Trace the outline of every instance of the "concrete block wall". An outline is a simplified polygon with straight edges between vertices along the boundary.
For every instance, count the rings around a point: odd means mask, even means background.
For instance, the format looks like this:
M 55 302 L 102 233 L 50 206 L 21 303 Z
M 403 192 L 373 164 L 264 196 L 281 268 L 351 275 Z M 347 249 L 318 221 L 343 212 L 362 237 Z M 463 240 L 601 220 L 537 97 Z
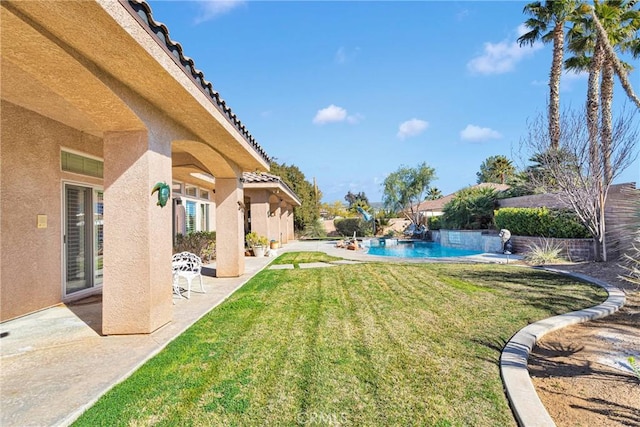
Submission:
M 543 247 L 548 244 L 551 245 L 559 245 L 562 249 L 561 256 L 571 261 L 593 261 L 595 258 L 595 251 L 593 239 L 566 239 L 546 238 L 526 236 L 512 236 L 511 239 L 513 246 L 513 252 L 517 254 L 524 254 L 529 251 L 531 246 L 535 245 Z
M 608 259 L 613 260 L 620 259 L 624 253 L 630 250 L 634 238 L 640 231 L 640 190 L 636 188 L 636 183 L 615 184 L 610 187 L 605 207 L 606 221 L 606 235 Z M 561 208 L 570 208 L 558 195 L 550 194 L 540 194 L 499 200 L 500 207 L 534 207 Z M 575 247 L 575 256 L 586 256 L 587 250 L 582 246 L 586 245 L 581 243 Z

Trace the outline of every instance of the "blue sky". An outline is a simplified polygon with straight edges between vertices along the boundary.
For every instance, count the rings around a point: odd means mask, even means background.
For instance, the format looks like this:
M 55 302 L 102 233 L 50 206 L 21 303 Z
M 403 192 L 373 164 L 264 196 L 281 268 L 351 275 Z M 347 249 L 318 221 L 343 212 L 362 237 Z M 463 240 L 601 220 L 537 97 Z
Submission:
M 518 47 L 516 40 L 522 32 L 524 2 L 512 1 L 412 1 L 406 2 L 278 1 L 149 1 L 156 20 L 167 25 L 172 39 L 182 44 L 185 54 L 191 58 L 271 157 L 282 163 L 297 165 L 310 182 L 315 178 L 326 202 L 343 201 L 348 191 L 365 193 L 371 202 L 382 200 L 381 182 L 401 165 L 414 167 L 423 162 L 436 169 L 437 180 L 432 183 L 445 195 L 475 183 L 481 161 L 492 155 L 505 155 L 521 166 L 528 156 L 520 154 L 520 141 L 527 133 L 527 120 L 544 111 L 547 101 L 551 46 Z M 586 75 L 565 75 L 561 88 L 561 105 L 579 108 L 585 103 Z M 640 162 L 636 161 L 617 182 L 640 181 Z M 619 109 L 625 96 L 618 87 L 613 106 Z M 630 76 L 636 92 L 640 91 L 638 70 Z

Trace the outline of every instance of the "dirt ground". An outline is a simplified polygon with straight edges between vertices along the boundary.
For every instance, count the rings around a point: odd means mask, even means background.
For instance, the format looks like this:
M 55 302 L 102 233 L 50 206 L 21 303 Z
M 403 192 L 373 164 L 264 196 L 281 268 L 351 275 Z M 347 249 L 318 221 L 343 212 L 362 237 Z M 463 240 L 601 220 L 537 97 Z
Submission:
M 570 265 L 559 265 L 553 267 L 585 274 L 603 280 L 624 290 L 626 294 L 626 304 L 619 312 L 605 318 L 565 328 L 547 335 L 537 345 L 529 358 L 529 370 L 536 389 L 543 403 L 558 426 L 587 426 L 591 427 L 614 426 L 640 426 L 640 381 L 631 370 L 628 357 L 633 355 L 640 364 L 640 287 L 618 278 L 625 271 L 615 263 L 585 263 Z

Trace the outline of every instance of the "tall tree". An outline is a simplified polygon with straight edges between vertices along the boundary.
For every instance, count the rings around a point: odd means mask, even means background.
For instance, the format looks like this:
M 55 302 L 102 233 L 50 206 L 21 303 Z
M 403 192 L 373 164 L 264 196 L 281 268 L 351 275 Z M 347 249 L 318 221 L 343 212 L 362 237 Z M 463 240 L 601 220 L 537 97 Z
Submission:
M 617 51 L 621 53 L 630 52 L 636 58 L 640 53 L 640 41 L 636 35 L 640 27 L 640 11 L 633 8 L 637 1 L 615 1 L 595 2 L 591 14 L 596 32 L 605 53 L 602 68 L 601 94 L 601 109 L 602 115 L 600 133 L 601 146 L 603 161 L 605 185 L 612 180 L 611 161 L 611 150 L 613 126 L 612 119 L 612 105 L 614 90 L 614 75 L 617 74 L 627 94 L 636 104 L 640 109 L 640 102 L 637 98 L 627 78 L 628 71 L 633 67 L 619 60 Z
M 591 10 L 591 14 L 597 34 L 602 40 L 602 45 L 608 59 L 612 64 L 617 76 L 620 80 L 622 86 L 630 100 L 640 109 L 640 99 L 635 93 L 628 77 L 629 66 L 624 64 L 618 57 L 615 50 L 615 46 L 611 41 L 609 37 L 609 31 L 621 30 L 622 36 L 618 35 L 613 37 L 617 44 L 626 39 L 626 41 L 622 44 L 626 50 L 630 51 L 634 57 L 640 56 L 640 44 L 637 33 L 640 29 L 640 21 L 639 10 L 634 7 L 638 4 L 637 0 L 612 0 L 604 2 L 604 11 L 609 12 L 613 11 L 617 16 L 617 24 L 611 25 L 612 29 L 607 30 L 598 15 L 598 8 L 599 2 L 595 0 L 594 6 Z
M 497 183 L 506 184 L 509 179 L 513 178 L 516 174 L 516 169 L 508 158 L 502 155 L 497 155 L 495 156 L 491 156 L 484 160 L 480 166 L 480 171 L 476 173 L 478 183 Z
M 386 209 L 396 212 L 403 212 L 416 227 L 420 222 L 420 215 L 417 208 L 419 203 L 424 200 L 424 196 L 429 189 L 431 181 L 435 180 L 435 170 L 423 162 L 415 168 L 400 166 L 397 170 L 386 177 L 383 183 L 383 202 Z
M 298 232 L 302 231 L 308 226 L 313 226 L 319 218 L 319 202 L 322 198 L 322 194 L 311 182 L 307 181 L 305 176 L 297 166 L 282 164 L 272 161 L 270 169 L 271 173 L 280 177 L 296 194 L 302 202 L 302 206 L 294 208 L 294 227 Z
M 562 130 L 559 150 L 548 149 L 548 130 L 545 125 L 546 117 L 538 116 L 529 126 L 529 134 L 523 143 L 528 152 L 539 153 L 534 157 L 545 173 L 530 174 L 529 179 L 561 202 L 569 205 L 574 211 L 584 225 L 594 237 L 597 251 L 596 260 L 607 260 L 605 216 L 605 206 L 610 186 L 604 179 L 604 169 L 602 160 L 594 164 L 591 160 L 589 132 L 584 125 L 584 112 L 569 111 L 561 117 Z M 611 152 L 611 171 L 613 180 L 638 158 L 639 129 L 636 114 L 620 114 L 614 122 Z M 547 187 L 550 182 L 554 188 Z
M 517 39 L 521 46 L 527 44 L 532 45 L 539 40 L 545 43 L 553 43 L 553 52 L 549 84 L 550 91 L 549 100 L 549 131 L 551 148 L 557 149 L 560 137 L 560 81 L 563 67 L 564 45 L 564 26 L 571 15 L 576 11 L 576 0 L 548 0 L 543 3 L 539 1 L 527 4 L 522 11 L 532 17 L 524 22 L 529 31 Z
M 572 19 L 574 24 L 568 33 L 568 47 L 576 55 L 564 61 L 567 68 L 589 72 L 587 99 L 587 128 L 589 132 L 590 148 L 590 162 L 595 165 L 603 161 L 605 185 L 612 180 L 611 161 L 611 150 L 613 126 L 612 107 L 614 83 L 614 76 L 617 75 L 629 98 L 640 108 L 640 101 L 636 96 L 628 80 L 628 74 L 633 68 L 619 59 L 617 52 L 630 54 L 634 57 L 640 56 L 640 41 L 637 36 L 640 25 L 640 11 L 636 8 L 637 0 L 607 0 L 602 2 L 595 0 L 593 6 L 582 4 Z
M 443 196 L 442 192 L 436 187 L 430 187 L 427 191 L 426 201 L 427 200 L 436 200 L 442 198 Z
M 369 208 L 369 202 L 367 197 L 364 192 L 360 192 L 355 194 L 350 191 L 346 194 L 344 198 L 348 205 L 348 210 L 352 212 L 356 212 L 356 207 L 360 207 L 366 210 L 370 209 Z

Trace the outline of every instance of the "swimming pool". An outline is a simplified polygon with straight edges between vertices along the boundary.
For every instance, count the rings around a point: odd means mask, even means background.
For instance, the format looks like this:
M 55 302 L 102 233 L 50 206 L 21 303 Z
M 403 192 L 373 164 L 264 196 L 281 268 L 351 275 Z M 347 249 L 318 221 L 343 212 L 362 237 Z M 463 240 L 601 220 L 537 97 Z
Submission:
M 438 242 L 398 242 L 398 244 L 389 246 L 373 246 L 369 248 L 367 253 L 371 255 L 417 258 L 430 258 L 453 257 L 476 255 L 483 253 L 482 251 L 468 250 L 441 246 Z

